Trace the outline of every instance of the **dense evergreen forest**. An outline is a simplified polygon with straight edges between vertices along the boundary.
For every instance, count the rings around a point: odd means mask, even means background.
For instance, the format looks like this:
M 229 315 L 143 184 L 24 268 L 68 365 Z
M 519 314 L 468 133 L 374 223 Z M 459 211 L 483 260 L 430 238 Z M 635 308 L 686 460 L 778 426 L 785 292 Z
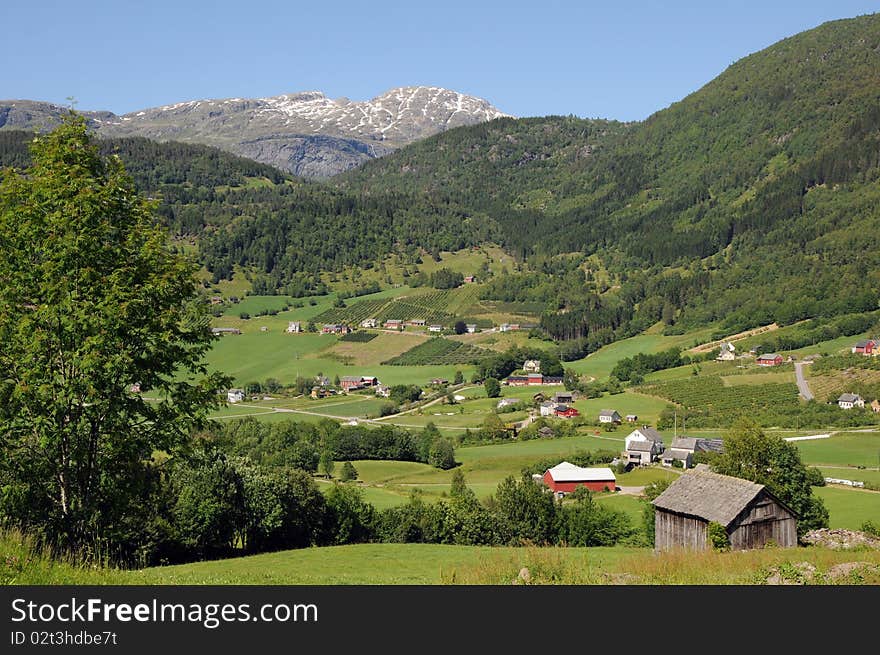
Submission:
M 495 222 L 446 203 L 435 203 L 424 197 L 409 198 L 392 192 L 376 197 L 366 194 L 352 194 L 323 185 L 295 179 L 271 167 L 204 146 L 171 142 L 159 143 L 142 138 L 102 140 L 102 154 L 118 154 L 141 192 L 160 201 L 158 212 L 174 235 L 198 239 L 200 260 L 214 275 L 215 280 L 230 278 L 236 264 L 254 271 L 254 291 L 258 293 L 284 293 L 297 296 L 324 290 L 318 278 L 322 271 L 337 271 L 348 265 L 368 265 L 395 250 L 404 252 L 457 250 L 500 238 Z M 24 167 L 30 164 L 27 145 L 35 135 L 28 132 L 0 131 L 0 166 Z

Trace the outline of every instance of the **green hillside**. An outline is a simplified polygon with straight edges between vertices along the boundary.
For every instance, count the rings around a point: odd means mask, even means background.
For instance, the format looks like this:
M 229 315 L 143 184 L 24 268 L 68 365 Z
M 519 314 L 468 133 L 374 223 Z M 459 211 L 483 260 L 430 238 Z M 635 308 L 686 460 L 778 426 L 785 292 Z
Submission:
M 571 252 L 594 254 L 622 286 L 601 298 L 562 298 L 565 317 L 543 323 L 557 336 L 578 336 L 654 317 L 683 328 L 719 321 L 728 330 L 876 308 L 880 278 L 878 165 L 880 161 L 880 14 L 827 23 L 740 60 L 700 90 L 638 124 L 626 125 L 557 117 L 524 120 L 500 119 L 484 125 L 454 130 L 406 148 L 338 178 L 338 187 L 355 192 L 378 194 L 390 189 L 405 189 L 489 215 L 501 224 L 503 245 L 540 267 L 549 255 Z M 605 325 L 591 324 L 587 314 L 598 304 L 611 309 L 629 305 L 634 311 L 612 313 Z M 497 290 L 499 299 L 510 300 L 510 284 Z M 519 285 L 526 287 L 539 283 L 525 275 Z

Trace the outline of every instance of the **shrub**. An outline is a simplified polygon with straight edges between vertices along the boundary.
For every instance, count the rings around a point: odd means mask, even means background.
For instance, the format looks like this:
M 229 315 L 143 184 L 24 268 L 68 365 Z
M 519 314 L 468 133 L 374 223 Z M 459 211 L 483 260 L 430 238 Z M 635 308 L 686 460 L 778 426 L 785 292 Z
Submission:
M 707 538 L 713 549 L 717 551 L 727 551 L 730 547 L 729 537 L 725 527 L 719 523 L 714 521 L 711 521 L 708 526 L 707 533 Z

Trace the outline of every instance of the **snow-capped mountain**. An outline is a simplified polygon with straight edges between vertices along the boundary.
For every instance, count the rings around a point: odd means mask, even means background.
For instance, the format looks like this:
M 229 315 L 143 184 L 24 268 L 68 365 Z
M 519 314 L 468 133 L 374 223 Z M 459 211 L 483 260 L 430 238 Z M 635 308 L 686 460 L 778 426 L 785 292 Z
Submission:
M 454 127 L 482 122 L 507 115 L 483 99 L 436 87 L 417 86 L 396 88 L 368 101 L 358 102 L 344 98 L 332 99 L 317 90 L 257 99 L 234 98 L 190 101 L 138 111 L 120 116 L 107 112 L 84 112 L 101 136 L 141 136 L 158 140 L 174 140 L 207 144 L 308 177 L 328 177 L 411 142 Z M 51 105 L 26 101 L 0 101 L 0 127 L 40 128 L 40 118 Z

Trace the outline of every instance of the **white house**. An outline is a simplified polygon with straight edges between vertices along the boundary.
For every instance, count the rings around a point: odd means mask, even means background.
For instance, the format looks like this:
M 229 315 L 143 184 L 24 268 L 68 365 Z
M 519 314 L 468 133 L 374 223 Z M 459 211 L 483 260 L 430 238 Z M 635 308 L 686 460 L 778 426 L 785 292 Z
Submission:
M 612 423 L 617 424 L 621 423 L 621 417 L 619 413 L 615 410 L 611 410 L 603 409 L 599 414 L 599 423 Z
M 443 328 L 443 326 L 434 324 L 429 326 L 428 329 L 429 332 L 442 332 Z
M 735 348 L 734 343 L 726 342 L 721 344 L 720 348 L 720 352 L 716 359 L 718 361 L 731 361 L 735 360 Z
M 287 333 L 300 333 L 302 330 L 300 321 L 290 321 L 286 330 Z
M 646 426 L 642 426 L 642 427 L 631 432 L 625 439 L 625 449 L 629 450 L 632 443 L 636 441 L 651 442 L 658 443 L 662 450 L 663 444 L 663 439 L 661 434 L 653 428 Z
M 526 360 L 523 365 L 523 370 L 526 372 L 536 372 L 534 373 L 540 372 L 540 360 Z
M 543 403 L 542 402 L 539 408 L 541 416 L 554 416 L 557 405 L 557 402 L 547 401 Z
M 514 398 L 503 398 L 498 401 L 497 406 L 498 409 L 517 404 L 517 403 L 521 402 L 520 399 Z
M 227 393 L 227 399 L 229 403 L 236 403 L 240 402 L 244 400 L 244 391 L 241 389 L 230 389 Z
M 367 318 L 360 322 L 360 327 L 365 328 L 376 328 L 378 324 L 376 318 Z
M 863 398 L 857 394 L 847 393 L 843 393 L 838 399 L 837 403 L 841 409 L 851 409 L 855 407 L 864 408 L 865 402 Z
M 476 333 L 477 331 L 477 325 L 475 324 L 467 324 L 466 327 L 467 333 Z

